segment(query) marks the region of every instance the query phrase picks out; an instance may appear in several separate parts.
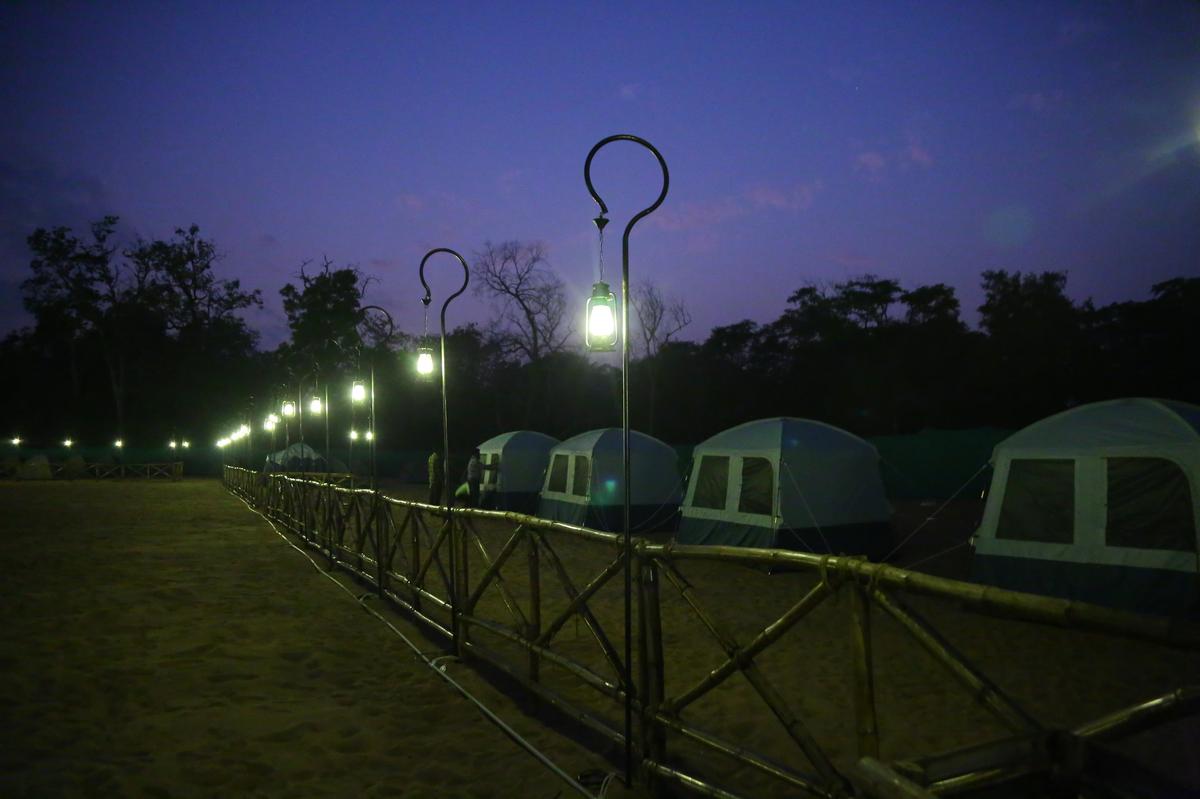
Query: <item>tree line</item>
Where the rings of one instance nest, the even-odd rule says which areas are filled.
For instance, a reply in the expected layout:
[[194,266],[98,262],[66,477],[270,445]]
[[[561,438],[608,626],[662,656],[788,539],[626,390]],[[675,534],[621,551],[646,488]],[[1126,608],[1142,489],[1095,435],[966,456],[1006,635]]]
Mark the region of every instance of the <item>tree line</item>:
[[[631,424],[672,444],[690,445],[734,424],[779,414],[815,418],[864,435],[914,432],[923,428],[1017,427],[1073,405],[1113,397],[1141,395],[1200,401],[1200,379],[1186,349],[1200,339],[1200,277],[1181,277],[1152,285],[1150,299],[1099,305],[1067,296],[1067,273],[983,271],[978,329],[966,325],[954,288],[942,283],[905,288],[895,279],[871,275],[795,289],[778,319],[719,326],[701,340],[683,340],[692,320],[684,298],[667,297],[651,282],[633,286]],[[0,345],[0,367],[16,389],[4,393],[4,417],[29,439],[51,442],[67,432],[79,439],[159,440],[182,433],[205,445],[241,421],[255,426],[286,397],[328,383],[339,443],[351,421],[340,413],[350,381],[375,371],[380,449],[430,450],[441,438],[439,383],[420,380],[411,364],[421,336],[393,328],[384,314],[371,308],[370,281],[356,266],[302,263],[296,280],[279,289],[291,336],[275,349],[266,349],[240,313],[263,305],[261,293],[214,274],[220,251],[194,224],[168,238],[115,243],[116,217],[106,216],[80,236],[67,227],[40,228],[29,234],[30,273],[20,290],[34,324],[9,334]],[[503,431],[532,428],[562,438],[596,427],[620,425],[620,371],[582,352],[577,326],[583,310],[572,307],[541,243],[485,242],[472,256],[472,286],[495,309],[491,322],[460,326],[446,336],[452,445],[461,450]]]

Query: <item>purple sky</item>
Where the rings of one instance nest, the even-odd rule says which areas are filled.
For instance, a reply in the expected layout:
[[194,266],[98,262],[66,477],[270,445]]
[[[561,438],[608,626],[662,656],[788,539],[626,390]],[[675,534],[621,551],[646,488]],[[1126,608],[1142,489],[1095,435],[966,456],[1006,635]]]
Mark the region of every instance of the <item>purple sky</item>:
[[[164,236],[194,221],[222,250],[221,274],[265,291],[267,309],[249,318],[271,346],[287,335],[277,292],[305,260],[326,256],[378,278],[367,298],[390,308],[403,329],[420,330],[418,261],[427,248],[446,245],[469,255],[486,240],[541,239],[581,310],[595,273],[594,207],[582,183],[582,161],[593,143],[611,133],[634,133],[655,142],[672,168],[672,189],[665,206],[638,226],[631,242],[633,278],[650,277],[694,311],[690,338],[747,317],[769,322],[783,310],[788,293],[809,281],[832,281],[867,272],[899,278],[906,287],[941,281],[955,285],[972,322],[982,269],[1069,270],[1072,296],[1104,302],[1145,297],[1152,282],[1200,272],[1200,5],[1188,2],[679,3],[232,3],[6,4],[0,12],[0,99],[0,331],[26,323],[16,287],[29,268],[24,238],[36,226],[79,225],[106,212],[122,215],[125,235]],[[649,154],[619,143],[599,155],[592,175],[610,207],[609,275],[619,270],[619,233],[627,217],[657,196],[659,176]],[[469,297],[450,308],[451,325],[490,317],[481,301]],[[457,276],[445,262],[434,287],[443,296]]]

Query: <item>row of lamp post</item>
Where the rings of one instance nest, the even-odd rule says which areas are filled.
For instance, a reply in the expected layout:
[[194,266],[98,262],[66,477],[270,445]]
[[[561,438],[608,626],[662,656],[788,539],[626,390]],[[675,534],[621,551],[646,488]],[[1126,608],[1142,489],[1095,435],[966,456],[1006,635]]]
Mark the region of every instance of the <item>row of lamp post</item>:
[[[630,134],[618,134],[602,139],[588,153],[584,163],[584,179],[587,190],[601,211],[594,221],[599,237],[599,279],[594,285],[586,306],[585,345],[592,352],[613,352],[619,344],[621,354],[622,504],[622,537],[624,553],[624,670],[622,677],[625,685],[624,736],[625,748],[624,779],[627,786],[632,783],[633,760],[632,749],[632,555],[629,369],[630,359],[629,332],[629,238],[635,225],[659,207],[665,199],[669,189],[669,170],[661,153],[645,139]],[[592,183],[591,168],[594,157],[603,147],[618,141],[632,142],[648,150],[658,162],[662,176],[662,188],[654,202],[633,216],[626,225],[622,239],[622,265],[619,304],[604,277],[603,244],[608,208]],[[421,259],[418,276],[425,293],[421,300],[425,310],[425,339],[417,351],[416,368],[419,377],[431,379],[435,371],[440,371],[442,424],[443,511],[446,523],[453,531],[452,522],[446,356],[446,313],[450,303],[466,290],[471,276],[467,263],[459,253],[449,248],[433,248]],[[433,349],[428,346],[428,310],[432,300],[432,292],[425,278],[425,266],[437,254],[449,255],[457,260],[463,271],[463,284],[442,303],[440,315],[440,368],[435,365]],[[374,366],[372,362],[369,388],[360,378],[351,385],[351,398],[354,403],[370,402],[367,438],[370,442],[372,489],[377,491],[374,434],[375,413]],[[458,611],[459,580],[465,580],[465,562],[460,564],[456,545],[452,535],[450,553],[452,635],[460,643]],[[280,409],[285,421],[296,416],[300,440],[304,440],[300,408],[302,386],[297,386],[297,401],[285,400]],[[324,406],[315,394],[310,401],[310,412],[326,415],[326,459],[328,464],[328,389],[327,385]],[[267,424],[278,424],[278,418],[272,412]],[[353,427],[350,434],[351,444],[358,438]],[[366,306],[382,311],[378,306]]]

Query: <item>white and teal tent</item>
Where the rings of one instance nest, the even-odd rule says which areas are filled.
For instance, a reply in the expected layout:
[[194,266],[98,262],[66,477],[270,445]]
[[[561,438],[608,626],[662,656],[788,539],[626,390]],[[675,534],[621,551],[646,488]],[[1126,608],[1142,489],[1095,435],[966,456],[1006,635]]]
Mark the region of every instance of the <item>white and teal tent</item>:
[[[623,466],[622,431],[618,428],[603,428],[580,434],[564,441],[553,448],[541,494],[538,516],[605,531],[620,531],[623,526]],[[630,430],[631,491],[631,527],[634,532],[672,529],[676,521],[681,492],[676,453],[673,448],[653,437]]]
[[890,510],[879,471],[879,456],[874,446],[849,432],[818,421],[788,417],[755,420],[716,434],[695,448],[689,483],[682,509],[678,539],[682,543],[794,549],[822,553],[860,554],[881,559],[891,548]]
[[498,435],[479,445],[481,460],[485,466],[480,492],[482,507],[533,514],[537,511],[539,494],[549,462],[551,449],[559,443],[558,439],[538,432],[523,430]]
[[972,580],[1012,589],[1082,600],[1138,611],[1187,616],[1200,614],[1200,567],[1197,537],[1200,517],[1200,406],[1167,400],[1134,398],[1100,402],[1073,408],[1030,425],[997,445],[991,458],[994,471],[983,519],[974,539]]

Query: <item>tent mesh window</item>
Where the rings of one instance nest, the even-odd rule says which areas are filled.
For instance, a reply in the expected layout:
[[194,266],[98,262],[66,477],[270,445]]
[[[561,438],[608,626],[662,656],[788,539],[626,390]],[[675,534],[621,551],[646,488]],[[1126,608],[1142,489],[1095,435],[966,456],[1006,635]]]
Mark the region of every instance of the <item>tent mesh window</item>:
[[576,455],[574,458],[574,471],[572,481],[572,489],[571,493],[578,496],[587,496],[590,479],[590,459],[585,455]]
[[1074,461],[1070,459],[1016,459],[1011,461],[996,533],[997,539],[1003,539],[1053,543],[1074,543]]
[[1196,533],[1193,503],[1187,477],[1177,464],[1162,458],[1108,458],[1107,463],[1107,487],[1108,491],[1106,541],[1109,546],[1196,552]]
[[691,504],[695,507],[708,508],[721,510],[725,509],[729,469],[729,456],[702,456],[696,480],[696,485]]
[[568,456],[565,454],[556,454],[552,462],[549,479],[547,486],[547,491],[565,493],[566,491],[568,464]]
[[742,480],[738,511],[745,513],[771,515],[773,508],[772,496],[774,481],[773,467],[767,458],[747,457],[742,461]]

